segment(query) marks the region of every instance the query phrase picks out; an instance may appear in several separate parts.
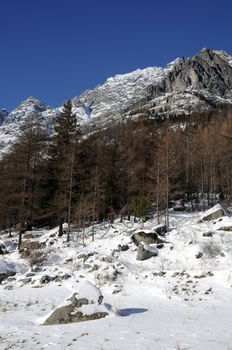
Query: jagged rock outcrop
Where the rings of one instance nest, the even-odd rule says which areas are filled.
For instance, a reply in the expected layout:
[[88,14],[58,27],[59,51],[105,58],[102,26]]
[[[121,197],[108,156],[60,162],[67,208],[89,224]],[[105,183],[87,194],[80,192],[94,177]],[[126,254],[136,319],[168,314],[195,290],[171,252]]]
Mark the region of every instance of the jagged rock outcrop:
[[[73,111],[76,115],[78,121],[86,132],[101,129],[130,118],[146,117],[155,119],[167,116],[187,116],[197,113],[209,113],[228,105],[232,110],[232,56],[223,51],[204,49],[192,57],[177,59],[164,68],[154,67],[140,69],[127,74],[117,75],[108,79],[102,84],[91,90],[85,92],[72,100],[73,104]],[[0,154],[6,151],[31,118],[36,118],[51,134],[53,120],[60,112],[62,107],[52,108],[32,97],[22,102],[18,108],[8,114],[5,110],[0,110]]]

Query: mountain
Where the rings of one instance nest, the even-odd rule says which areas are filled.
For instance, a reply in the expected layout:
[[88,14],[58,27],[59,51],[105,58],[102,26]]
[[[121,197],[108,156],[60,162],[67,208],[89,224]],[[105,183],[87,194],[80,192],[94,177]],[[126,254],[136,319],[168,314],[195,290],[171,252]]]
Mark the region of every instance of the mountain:
[[2,125],[0,122],[0,153],[6,152],[14,141],[15,141],[18,135],[27,127],[28,123],[34,122],[33,123],[37,122],[41,125],[50,130],[53,120],[57,113],[57,109],[52,109],[47,105],[43,103],[37,99],[33,97],[29,97],[24,101],[14,110],[10,113],[5,113],[4,117],[2,120]]
[[[127,118],[136,118],[144,116],[155,119],[166,116],[187,116],[197,112],[210,112],[224,105],[232,105],[232,56],[224,51],[204,49],[192,57],[179,58],[169,64],[165,68],[151,67],[144,69],[139,69],[133,72],[109,78],[106,82],[91,90],[87,90],[78,97],[73,98],[73,111],[76,115],[78,121],[84,129],[95,130],[122,121]],[[50,130],[53,118],[60,113],[61,107],[54,109],[32,97],[30,97],[21,103],[19,107],[10,113],[0,111],[0,142],[2,151],[6,150],[14,139],[31,117],[36,115],[37,120]]]
[[5,118],[7,117],[8,113],[6,109],[0,109],[0,126],[1,126]]

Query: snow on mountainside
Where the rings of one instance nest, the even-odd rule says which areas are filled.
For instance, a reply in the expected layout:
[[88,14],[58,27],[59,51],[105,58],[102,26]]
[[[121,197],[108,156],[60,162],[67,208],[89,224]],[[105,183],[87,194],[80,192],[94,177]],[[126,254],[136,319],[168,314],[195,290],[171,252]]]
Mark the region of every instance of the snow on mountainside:
[[10,113],[5,116],[1,125],[0,126],[0,154],[7,151],[11,145],[17,137],[25,128],[30,122],[38,123],[47,129],[50,130],[54,117],[58,114],[57,109],[52,109],[48,106],[33,97],[30,97],[24,101],[14,110]]
[[154,67],[150,67],[143,70],[139,69],[133,72],[127,74],[117,75],[108,79],[104,84],[98,86],[92,90],[88,90],[79,97],[77,97],[72,100],[75,107],[75,113],[80,116],[86,121],[100,122],[104,124],[108,121],[108,118],[113,119],[121,116],[128,108],[131,105],[143,97],[147,87],[153,84],[158,84],[173,68],[178,59],[164,68]]
[[[108,79],[102,84],[91,90],[86,91],[78,97],[73,98],[73,110],[77,117],[78,122],[86,129],[91,130],[99,129],[128,118],[136,118],[143,115],[145,110],[149,111],[149,118],[159,118],[160,116],[171,115],[175,116],[190,115],[194,112],[209,112],[225,104],[232,105],[232,56],[224,51],[204,49],[192,57],[177,59],[164,68],[154,67],[140,69],[127,74],[117,75]],[[0,111],[0,153],[6,151],[24,125],[35,114],[39,122],[50,130],[53,118],[60,113],[61,107],[53,109],[34,98],[30,97],[21,103],[19,107],[7,115],[5,111]]]
[[8,113],[6,110],[7,109],[0,109],[0,127],[1,125],[6,117],[7,117]]

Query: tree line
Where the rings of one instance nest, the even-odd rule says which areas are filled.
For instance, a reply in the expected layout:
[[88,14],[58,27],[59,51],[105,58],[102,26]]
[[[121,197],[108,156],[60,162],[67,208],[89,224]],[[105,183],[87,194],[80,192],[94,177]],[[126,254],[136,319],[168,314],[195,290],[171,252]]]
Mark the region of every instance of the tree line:
[[69,101],[64,104],[62,114],[54,120],[54,133],[50,138],[47,132],[37,121],[36,115],[29,121],[20,136],[0,162],[0,228],[4,229],[20,224],[22,228],[28,225],[39,226],[59,226],[61,235],[63,222],[81,227],[86,222],[94,222],[105,219],[113,219],[120,215],[133,215],[143,217],[152,209],[156,211],[158,220],[160,212],[165,212],[168,225],[168,211],[172,200],[183,199],[194,201],[204,198],[209,205],[213,197],[219,194],[221,198],[230,198],[232,186],[232,113],[229,107],[225,106],[212,113],[197,113],[189,117],[182,118],[151,119],[145,110],[144,116],[136,120],[129,119],[103,130],[87,135],[83,134],[72,111],[72,105]]

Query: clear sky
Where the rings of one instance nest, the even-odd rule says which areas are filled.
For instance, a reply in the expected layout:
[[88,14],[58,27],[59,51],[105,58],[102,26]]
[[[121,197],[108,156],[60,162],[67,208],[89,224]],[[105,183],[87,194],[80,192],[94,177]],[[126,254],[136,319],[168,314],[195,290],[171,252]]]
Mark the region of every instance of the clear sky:
[[177,57],[193,55],[204,47],[215,49],[224,49],[232,54],[232,0],[85,0],[0,0],[0,108],[5,107],[10,110],[15,107],[24,99],[31,95],[36,97],[52,106],[58,106],[65,100],[78,95],[86,89],[94,87],[109,77],[119,73],[126,73],[138,68],[144,68],[150,66],[163,66]]

